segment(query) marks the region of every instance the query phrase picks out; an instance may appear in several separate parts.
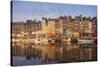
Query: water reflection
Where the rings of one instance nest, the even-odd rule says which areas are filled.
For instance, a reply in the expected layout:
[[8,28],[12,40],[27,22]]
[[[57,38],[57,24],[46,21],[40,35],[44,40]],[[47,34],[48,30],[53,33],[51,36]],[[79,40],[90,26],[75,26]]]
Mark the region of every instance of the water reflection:
[[74,62],[89,61],[93,61],[97,60],[97,48],[96,44],[88,44],[74,43],[66,42],[68,43],[62,42],[58,43],[56,43],[42,44],[44,45],[40,44],[37,46],[35,44],[31,43],[26,43],[28,44],[24,43],[23,44],[21,43],[14,43],[14,45],[12,45],[12,53],[13,59],[12,57],[13,61],[13,64],[16,65],[23,65],[28,64],[26,65],[31,64],[46,64],[57,63],[61,63]]

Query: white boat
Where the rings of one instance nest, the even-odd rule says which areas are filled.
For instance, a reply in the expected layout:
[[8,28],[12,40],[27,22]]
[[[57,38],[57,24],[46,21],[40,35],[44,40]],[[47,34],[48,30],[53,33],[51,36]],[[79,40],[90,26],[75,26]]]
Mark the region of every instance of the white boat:
[[78,42],[85,43],[93,43],[94,41],[94,39],[88,38],[80,38],[79,37]]
[[33,39],[33,42],[36,44],[48,44],[48,40],[47,39],[35,38],[37,39]]
[[62,41],[66,42],[70,42],[71,40],[71,38],[67,38],[69,39],[63,39]]
[[48,44],[48,39],[44,39],[46,38],[42,39],[42,43],[44,44]]

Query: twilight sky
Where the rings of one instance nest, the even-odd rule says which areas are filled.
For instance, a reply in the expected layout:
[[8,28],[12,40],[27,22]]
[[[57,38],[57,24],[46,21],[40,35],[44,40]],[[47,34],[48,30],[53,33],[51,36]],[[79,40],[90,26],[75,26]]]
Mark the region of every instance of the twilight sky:
[[81,14],[83,16],[87,16],[85,17],[92,16],[90,17],[97,16],[97,6],[91,5],[82,5],[68,4],[63,4],[59,3],[61,4],[54,3],[50,3],[40,2],[26,1],[13,1],[12,12],[13,10],[12,17],[13,17],[12,21],[15,22],[20,21],[24,21],[24,22],[28,19],[32,19],[33,20],[34,19],[41,20],[42,17],[53,18],[58,18],[56,17],[67,15],[65,16],[71,15],[72,17],[79,16]]

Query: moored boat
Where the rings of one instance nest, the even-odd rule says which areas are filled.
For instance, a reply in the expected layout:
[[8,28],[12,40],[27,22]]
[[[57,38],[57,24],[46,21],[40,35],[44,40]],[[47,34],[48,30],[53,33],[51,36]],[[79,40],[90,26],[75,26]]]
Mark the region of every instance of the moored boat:
[[90,38],[78,38],[78,42],[85,43],[93,43],[94,41],[94,39]]

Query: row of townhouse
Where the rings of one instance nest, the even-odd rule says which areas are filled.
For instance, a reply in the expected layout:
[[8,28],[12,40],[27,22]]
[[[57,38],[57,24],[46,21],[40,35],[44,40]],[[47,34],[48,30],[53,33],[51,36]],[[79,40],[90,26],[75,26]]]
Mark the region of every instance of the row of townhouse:
[[33,38],[40,37],[38,38],[42,37],[41,38],[58,37],[76,37],[85,36],[81,34],[85,33],[85,35],[90,36],[90,35],[93,31],[95,35],[97,31],[96,27],[97,29],[97,18],[95,17],[91,18],[83,17],[80,15],[80,16],[73,18],[70,16],[62,16],[54,19],[50,18],[45,18],[43,17],[41,21],[32,20],[28,20],[25,22],[13,22],[11,23],[12,27],[11,29],[12,31],[12,37],[14,38],[18,38],[16,39],[21,38],[23,37],[24,38]]

